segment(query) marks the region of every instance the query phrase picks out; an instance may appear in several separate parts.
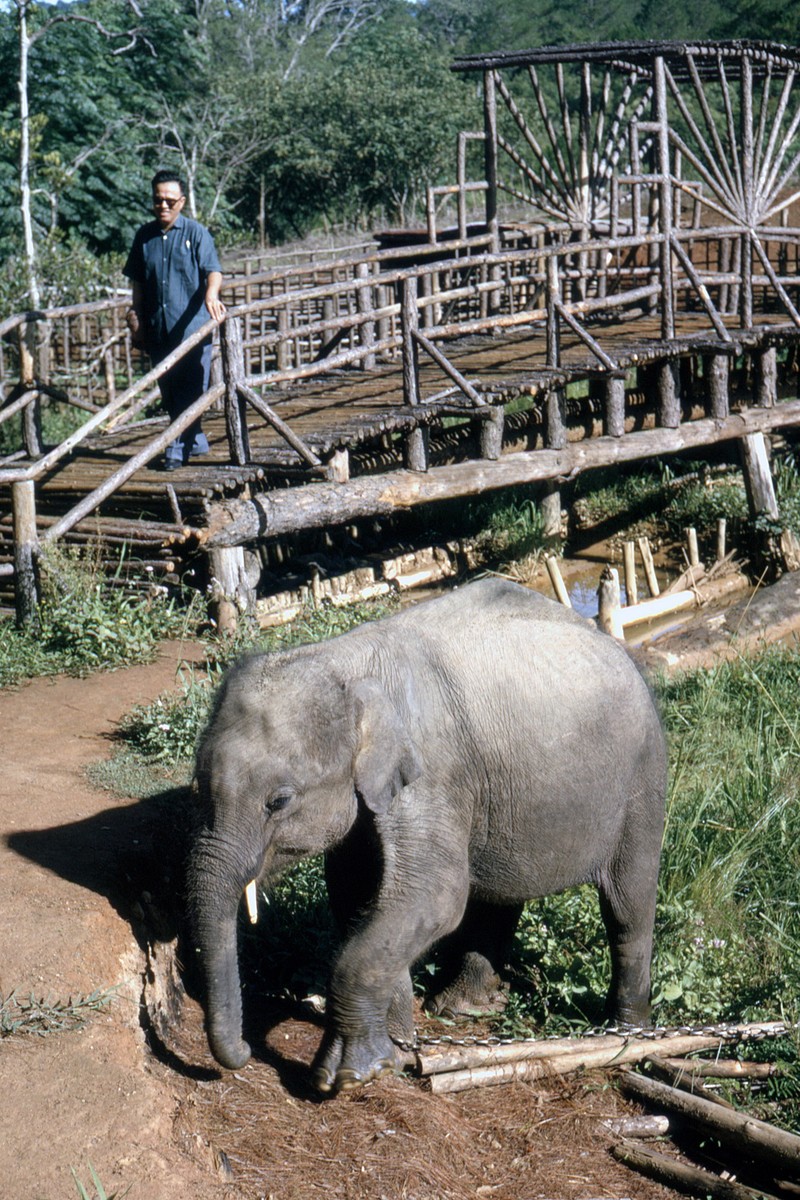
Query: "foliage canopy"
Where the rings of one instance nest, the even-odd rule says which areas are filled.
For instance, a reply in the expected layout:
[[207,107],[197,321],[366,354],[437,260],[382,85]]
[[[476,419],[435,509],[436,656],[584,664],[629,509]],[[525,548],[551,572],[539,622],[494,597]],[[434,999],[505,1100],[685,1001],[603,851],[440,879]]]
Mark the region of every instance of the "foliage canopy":
[[218,239],[275,240],[338,224],[405,223],[419,216],[426,185],[453,181],[456,132],[481,126],[480,98],[474,82],[448,70],[454,55],[579,41],[642,37],[754,37],[796,41],[798,14],[773,0],[707,0],[693,8],[648,0],[594,0],[590,3],[512,0],[498,8],[491,0],[304,0],[288,6],[275,0],[74,0],[1,0],[0,9],[0,257],[8,267],[20,248],[20,20],[24,13],[30,38],[29,75],[32,210],[38,246],[45,260],[54,245],[86,246],[94,255],[123,255],[136,226],[148,215],[148,180],[157,166],[174,166],[186,176],[190,212],[211,224]]

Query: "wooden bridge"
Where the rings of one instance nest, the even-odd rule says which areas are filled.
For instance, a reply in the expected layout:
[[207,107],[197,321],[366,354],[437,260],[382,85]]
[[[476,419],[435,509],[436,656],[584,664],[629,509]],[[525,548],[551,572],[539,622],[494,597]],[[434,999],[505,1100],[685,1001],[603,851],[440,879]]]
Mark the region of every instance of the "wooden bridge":
[[[285,554],[280,540],[301,530],[346,526],[432,502],[522,483],[542,483],[545,510],[560,512],[559,482],[587,469],[738,439],[743,445],[754,506],[778,518],[763,434],[800,423],[795,374],[800,327],[796,174],[800,160],[799,51],[761,43],[633,43],[560,48],[459,60],[454,69],[483,75],[484,129],[460,137],[454,185],[430,190],[424,239],[398,234],[390,247],[290,268],[237,272],[226,285],[229,317],[219,331],[213,385],[176,423],[144,415],[157,394],[157,377],[192,341],[152,372],[130,346],[123,319],[128,297],[12,317],[0,324],[1,422],[19,421],[20,443],[0,461],[0,579],[14,582],[19,620],[28,619],[36,599],[36,560],[42,543],[65,538],[128,547],[157,570],[201,552],[211,555],[210,573],[228,597],[244,589],[246,550],[262,573]],[[210,454],[169,475],[157,468],[165,446],[201,412],[211,445]],[[82,423],[57,446],[43,445],[39,412],[48,396],[85,411]],[[505,202],[527,206],[527,219],[503,223],[498,216]],[[480,222],[470,212],[477,196],[484,202]]]

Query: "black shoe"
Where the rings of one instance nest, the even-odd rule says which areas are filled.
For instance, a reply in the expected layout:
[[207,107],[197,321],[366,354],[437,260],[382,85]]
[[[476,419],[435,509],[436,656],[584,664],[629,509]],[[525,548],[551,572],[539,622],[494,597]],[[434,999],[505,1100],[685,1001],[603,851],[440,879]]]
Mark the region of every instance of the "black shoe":
[[167,472],[171,472],[180,468],[183,466],[182,461],[174,458],[165,458],[162,464],[162,469]]

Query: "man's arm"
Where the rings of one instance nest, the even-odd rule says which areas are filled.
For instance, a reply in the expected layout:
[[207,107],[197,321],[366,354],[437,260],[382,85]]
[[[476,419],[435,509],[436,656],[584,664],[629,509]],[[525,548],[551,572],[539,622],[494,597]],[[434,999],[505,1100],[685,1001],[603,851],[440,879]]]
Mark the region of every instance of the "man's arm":
[[142,346],[144,341],[144,294],[142,282],[133,279],[132,284],[132,299],[131,306],[126,315],[126,320],[131,336],[131,340],[134,346]]
[[226,308],[219,298],[219,294],[223,279],[221,272],[217,271],[210,271],[207,277],[205,297],[205,305],[212,318],[220,324],[224,319],[226,314]]

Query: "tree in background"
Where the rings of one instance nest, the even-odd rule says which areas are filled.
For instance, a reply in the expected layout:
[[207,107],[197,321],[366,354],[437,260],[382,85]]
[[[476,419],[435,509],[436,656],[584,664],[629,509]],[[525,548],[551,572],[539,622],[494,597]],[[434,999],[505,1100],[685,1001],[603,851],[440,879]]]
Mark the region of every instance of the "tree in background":
[[[57,228],[59,199],[86,162],[114,137],[115,128],[123,123],[118,114],[103,112],[102,105],[88,100],[89,91],[75,86],[88,59],[91,63],[91,90],[102,97],[102,86],[98,89],[99,57],[86,48],[98,38],[105,41],[111,58],[127,53],[142,37],[142,29],[133,25],[123,28],[106,23],[106,16],[141,16],[136,0],[131,0],[109,13],[107,4],[68,9],[47,10],[32,0],[13,0],[12,13],[15,23],[17,55],[16,70],[5,77],[15,81],[18,94],[16,121],[9,126],[7,106],[3,131],[6,144],[16,148],[18,167],[17,182],[28,299],[33,308],[40,305],[34,196],[43,198],[49,218],[38,223],[52,233]],[[49,83],[49,99],[53,113],[63,118],[65,114],[79,125],[82,145],[72,153],[69,135],[57,130],[51,147],[45,146],[49,118],[42,110],[31,112],[31,59],[34,51],[54,40],[56,30],[75,40],[70,54],[65,57],[44,54],[44,73]],[[68,70],[70,95],[79,94],[86,104],[64,104],[62,81]],[[93,124],[96,130],[90,141],[86,135]]]
[[[156,167],[173,166],[186,176],[191,211],[213,226],[218,240],[295,237],[320,226],[419,221],[428,184],[454,181],[456,132],[481,126],[479,79],[452,74],[448,67],[455,55],[579,41],[679,37],[758,37],[795,42],[800,35],[796,9],[773,0],[703,0],[693,7],[663,0],[478,0],[197,0],[0,0],[0,255],[4,272],[44,251],[52,258],[80,255],[84,280],[97,256],[123,253],[149,204],[149,179]],[[32,303],[40,283],[20,287]]]

